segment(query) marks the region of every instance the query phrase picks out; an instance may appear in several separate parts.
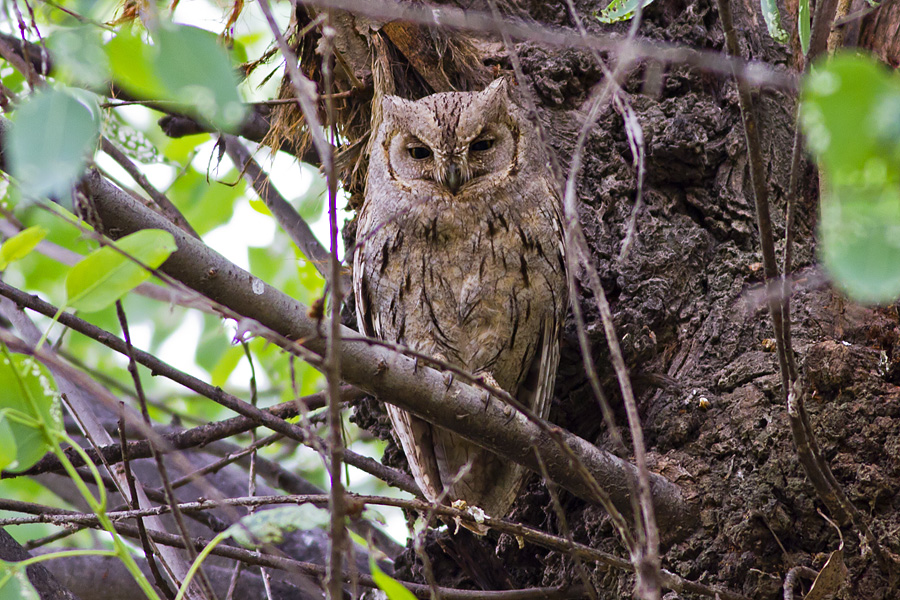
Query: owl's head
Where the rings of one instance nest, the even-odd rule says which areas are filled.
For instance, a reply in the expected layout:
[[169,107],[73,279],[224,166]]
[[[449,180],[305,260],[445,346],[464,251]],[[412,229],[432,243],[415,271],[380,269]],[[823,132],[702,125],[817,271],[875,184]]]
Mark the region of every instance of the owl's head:
[[511,174],[516,167],[520,148],[519,112],[510,99],[506,79],[497,79],[481,92],[456,92],[435,94],[416,101],[407,100],[394,96],[386,96],[382,103],[382,122],[377,151],[383,152],[390,178],[423,191],[444,194],[458,195],[466,190]]

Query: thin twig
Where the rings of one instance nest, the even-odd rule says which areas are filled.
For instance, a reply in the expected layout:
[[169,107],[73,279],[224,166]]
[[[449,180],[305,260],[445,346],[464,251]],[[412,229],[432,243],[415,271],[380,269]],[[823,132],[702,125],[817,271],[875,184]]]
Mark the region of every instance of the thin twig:
[[[151,437],[148,441],[153,459],[156,466],[158,475],[165,491],[166,501],[172,508],[172,514],[179,532],[186,543],[186,548],[191,561],[197,560],[197,552],[189,546],[190,535],[181,512],[177,507],[177,499],[171,486],[167,468],[155,443]],[[142,383],[134,355],[127,319],[120,299],[115,302],[118,320],[122,330],[128,364],[127,369],[133,380],[144,424],[148,428],[152,427]],[[216,596],[209,580],[202,567],[198,573],[198,582],[205,596],[211,600],[215,600]],[[137,501],[137,496],[131,495],[132,502]],[[135,490],[132,478],[131,483],[131,490]]]
[[[629,549],[637,571],[635,595],[652,600],[660,598],[659,533],[650,488],[650,479],[643,433],[631,383],[608,302],[598,273],[590,257],[590,251],[577,218],[576,197],[576,185],[580,172],[582,158],[588,134],[607,95],[611,94],[614,99],[622,94],[617,80],[629,64],[627,48],[633,43],[640,25],[642,6],[639,2],[626,39],[626,55],[618,61],[612,73],[605,69],[605,65],[595,50],[594,57],[606,75],[606,83],[591,108],[591,114],[579,131],[565,184],[564,205],[567,241],[573,242],[569,251],[577,257],[587,276],[588,287],[592,290],[601,319],[611,358],[625,407],[638,475],[635,514],[635,521],[641,545]],[[583,38],[587,34],[576,14],[576,22]],[[638,168],[638,193],[640,194],[643,174]],[[635,218],[640,195],[636,198]],[[629,133],[630,141],[634,134]]]
[[177,207],[165,195],[155,188],[141,171],[123,152],[104,136],[100,140],[102,150],[120,165],[151,198],[167,217],[189,234],[196,238],[201,238]]
[[[157,588],[169,600],[174,600],[175,594],[159,570],[158,564],[148,538],[143,518],[139,517],[136,520],[141,547]],[[140,506],[135,479],[131,470],[130,461],[126,459],[122,461],[125,477],[128,484],[129,496],[125,498],[126,504],[133,510],[139,510]],[[122,447],[126,447],[126,429],[124,416],[120,416],[118,426],[119,442]],[[123,414],[124,414],[124,403],[119,403]]]
[[52,7],[71,16],[83,24],[89,24],[114,33],[116,29],[105,23],[88,18],[52,0],[40,0],[42,3]]
[[236,136],[222,135],[226,152],[231,159],[242,172],[244,176],[287,234],[328,283],[331,279],[329,253],[318,240],[307,223],[277,190],[247,149]]
[[[783,389],[787,400],[788,414],[794,440],[802,465],[819,497],[839,520],[850,519],[868,541],[882,569],[890,576],[893,569],[879,542],[863,517],[846,496],[821,454],[803,402],[805,393],[799,380],[792,379],[789,359],[785,333],[790,315],[784,312],[784,300],[778,297],[784,291],[787,279],[780,277],[776,261],[773,232],[769,210],[768,193],[757,120],[755,115],[750,88],[746,81],[737,79],[736,84],[748,151],[751,178],[754,192],[757,220],[766,279],[768,303],[773,326]],[[812,34],[816,53],[823,51],[838,0],[824,0],[817,7]],[[739,55],[737,35],[734,29],[729,0],[716,0],[724,32],[728,52],[735,57]]]
[[[776,352],[780,369],[783,390],[787,393],[790,388],[790,381],[788,364],[784,341],[784,328],[781,307],[777,299],[778,289],[781,284],[775,254],[774,238],[769,206],[765,166],[762,154],[758,125],[752,100],[751,87],[744,81],[738,79],[736,83],[748,154],[752,187],[755,203],[758,230],[769,299],[769,307],[776,343]],[[740,51],[728,0],[717,0],[718,10],[724,31],[727,51],[731,56],[740,56]]]
[[[559,499],[557,486],[553,484],[543,460],[541,459],[540,454],[536,452],[536,457],[541,470],[541,474],[546,482],[548,492],[551,498],[551,504],[556,515],[559,529],[566,541],[573,546],[575,542],[567,521],[566,514]],[[598,600],[597,592],[591,582],[580,556],[576,553],[569,554],[575,563],[576,570],[588,595],[591,600]]]
[[638,39],[630,42],[620,34],[592,34],[584,39],[567,29],[550,27],[466,8],[462,9],[447,5],[437,6],[382,0],[306,0],[304,4],[325,8],[336,8],[384,22],[396,20],[447,29],[506,36],[558,48],[578,48],[618,54],[623,61],[649,59],[662,64],[683,64],[721,75],[731,75],[736,71],[740,78],[755,86],[794,91],[798,90],[798,78],[789,73],[777,71],[767,64],[757,61],[749,62],[736,57],[725,56],[718,51],[698,50],[675,44],[651,40]]
[[[338,254],[340,240],[337,219],[337,175],[335,171],[333,150],[336,139],[334,101],[330,94],[326,99],[326,117],[331,141],[320,154],[328,190],[328,209],[331,258],[330,262],[331,272],[330,282],[331,294],[330,311],[331,321],[326,342],[325,369],[328,393],[328,432],[330,488],[329,504],[330,552],[326,582],[326,590],[331,600],[340,600],[343,596],[343,587],[340,575],[343,570],[343,558],[347,543],[345,523],[346,510],[342,477],[342,467],[345,450],[342,435],[342,417],[340,400],[341,366],[340,345],[341,341],[342,269]],[[331,26],[331,15],[328,13],[322,32],[320,51],[322,55],[322,69],[326,95],[333,90],[334,45],[335,30]],[[308,128],[316,127],[316,123],[307,120]]]
[[[629,560],[513,521],[485,516],[481,523],[497,531],[517,537],[541,547],[569,555],[577,555],[581,559],[624,571],[633,571],[634,567]],[[96,524],[96,516],[91,513],[82,513],[20,501],[0,499],[0,509],[34,515],[30,517],[9,518],[0,520],[0,526],[40,523],[48,523],[61,526],[75,524],[92,526]],[[219,501],[209,500],[182,503],[179,508],[187,514],[219,508],[225,506],[237,507],[264,506],[284,504],[309,504],[325,507],[328,503],[328,494],[261,496],[234,498]],[[471,513],[444,505],[417,500],[350,494],[346,497],[362,505],[385,506],[396,507],[472,523],[479,523]],[[664,586],[669,589],[732,600],[745,599],[742,595],[715,587],[707,586],[690,581],[664,570],[663,574]],[[164,505],[136,511],[109,512],[110,518],[119,522],[141,516],[155,516],[167,514],[169,508]]]
[[783,600],[795,600],[794,591],[798,577],[804,577],[808,579],[815,580],[818,574],[815,570],[805,566],[795,566],[789,570],[785,578],[783,586]]
[[333,165],[328,162],[332,160],[333,154],[333,148],[326,139],[318,116],[316,99],[318,95],[315,84],[302,74],[298,66],[299,62],[296,55],[285,40],[273,15],[268,0],[260,0],[259,5],[261,9],[283,57],[288,78],[296,94],[296,100],[306,121],[307,129],[311,136],[313,145],[317,152],[323,169],[327,172],[333,169]]

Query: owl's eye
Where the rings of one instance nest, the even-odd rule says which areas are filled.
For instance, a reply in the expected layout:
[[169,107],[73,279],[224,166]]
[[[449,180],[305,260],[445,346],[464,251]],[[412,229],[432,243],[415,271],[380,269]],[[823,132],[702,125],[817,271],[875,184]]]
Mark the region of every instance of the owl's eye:
[[416,160],[422,160],[427,158],[432,155],[432,151],[428,147],[424,146],[413,146],[408,148],[409,153],[412,158]]
[[470,151],[475,152],[482,152],[490,149],[494,145],[494,140],[490,138],[484,138],[473,142],[470,146]]

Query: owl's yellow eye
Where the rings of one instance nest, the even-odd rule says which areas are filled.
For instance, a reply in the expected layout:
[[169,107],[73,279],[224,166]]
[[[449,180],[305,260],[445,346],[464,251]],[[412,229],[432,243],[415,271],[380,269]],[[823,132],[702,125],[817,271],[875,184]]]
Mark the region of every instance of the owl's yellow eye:
[[432,155],[432,151],[428,147],[424,146],[413,146],[407,149],[411,157],[416,160],[422,160],[427,158]]
[[482,152],[490,149],[494,145],[494,140],[490,138],[482,138],[484,139],[477,140],[470,145],[470,151],[475,152]]

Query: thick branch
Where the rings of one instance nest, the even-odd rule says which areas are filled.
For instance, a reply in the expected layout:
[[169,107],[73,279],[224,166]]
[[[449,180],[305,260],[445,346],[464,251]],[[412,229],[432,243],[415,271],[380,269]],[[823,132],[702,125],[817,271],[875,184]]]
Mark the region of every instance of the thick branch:
[[[417,364],[413,359],[360,340],[356,333],[344,328],[342,338],[341,349],[344,380],[397,406],[459,434],[507,459],[539,471],[533,451],[538,449],[557,484],[590,501],[597,500],[571,463],[565,451],[546,433],[524,416],[495,401],[486,402],[483,392],[457,381],[448,386],[440,372]],[[325,338],[320,334],[328,325],[310,318],[306,307],[237,267],[201,243],[189,237],[93,172],[85,178],[83,188],[90,196],[109,233],[119,237],[146,228],[163,228],[174,235],[179,249],[163,266],[163,271],[204,295],[240,314],[257,321],[276,332],[299,341],[309,350],[321,354],[325,352]],[[563,430],[560,435],[572,452],[605,487],[616,504],[626,510],[629,506],[629,484],[637,475],[634,466]],[[661,524],[670,532],[687,525],[693,518],[678,486],[655,474],[650,483]]]

